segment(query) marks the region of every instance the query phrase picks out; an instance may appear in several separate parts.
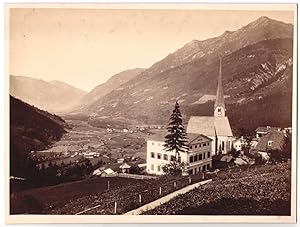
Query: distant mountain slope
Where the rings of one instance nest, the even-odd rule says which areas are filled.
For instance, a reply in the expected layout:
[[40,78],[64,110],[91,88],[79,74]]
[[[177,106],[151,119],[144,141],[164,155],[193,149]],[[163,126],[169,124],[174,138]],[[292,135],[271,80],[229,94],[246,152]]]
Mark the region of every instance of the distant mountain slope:
[[[228,114],[235,129],[246,126],[249,130],[249,119],[257,124],[267,124],[265,115],[277,124],[291,125],[291,118],[290,109],[291,103],[292,63],[292,39],[287,38],[285,39],[279,39],[265,40],[239,49],[223,57],[223,81],[225,93],[230,98],[226,98]],[[89,106],[89,111],[96,113],[100,116],[112,116],[116,117],[120,116],[141,121],[147,123],[167,123],[169,115],[173,107],[175,100],[179,100],[187,121],[189,116],[196,114],[201,115],[212,115],[213,111],[208,108],[204,108],[207,104],[200,105],[195,103],[205,94],[214,95],[216,91],[218,70],[219,66],[219,60],[216,56],[209,64],[203,59],[187,63],[181,66],[153,76],[139,76],[139,80],[131,81],[123,85],[124,90],[115,90],[108,94],[98,101]],[[289,95],[280,98],[283,102],[272,102],[272,111],[262,107],[260,113],[251,111],[251,105],[259,109],[258,103],[264,102],[270,97],[279,98],[279,93],[287,91]],[[248,106],[248,112],[241,113],[244,107],[243,105]],[[231,110],[230,104],[235,104],[239,106]],[[239,112],[239,118],[234,116]],[[286,111],[280,111],[278,110],[286,109]],[[268,111],[267,115],[263,111]],[[276,114],[279,111],[280,115]]]
[[90,104],[96,101],[112,91],[116,89],[122,90],[123,88],[120,86],[138,75],[145,70],[140,68],[136,68],[134,69],[126,70],[114,75],[106,82],[97,86],[91,91],[81,98],[79,105],[79,109],[81,109]]
[[20,100],[10,96],[10,175],[26,176],[27,170],[26,171],[27,164],[26,162],[28,153],[32,150],[40,150],[44,149],[54,141],[58,140],[65,132],[65,128],[67,125],[63,119],[57,116],[36,108]]
[[[92,117],[93,123],[106,117],[113,118],[123,118],[151,124],[166,124],[176,99],[180,104],[186,122],[191,115],[212,115],[213,111],[210,107],[216,93],[217,79],[219,67],[219,57],[223,55],[223,83],[227,106],[227,112],[231,120],[234,132],[238,132],[242,130],[251,131],[256,125],[250,126],[249,121],[259,125],[265,125],[269,123],[291,125],[291,117],[290,110],[291,102],[293,55],[293,24],[288,24],[265,17],[262,17],[236,31],[227,31],[218,37],[212,38],[202,41],[194,40],[155,64],[127,82],[122,85],[121,89],[115,89],[101,98],[87,105],[83,110]],[[279,97],[283,93],[288,92],[286,97]],[[251,106],[255,106],[256,112],[251,111]],[[247,113],[243,112],[243,108],[248,109]],[[268,110],[272,102],[272,111]],[[269,102],[273,99],[282,101]],[[260,107],[265,102],[264,108]],[[268,111],[267,115],[264,111]]]
[[56,113],[63,112],[68,110],[75,105],[82,96],[86,94],[86,92],[59,81],[54,81],[48,82],[41,80],[29,77],[21,76],[14,76],[10,75],[10,94],[25,101],[26,102],[45,110]]

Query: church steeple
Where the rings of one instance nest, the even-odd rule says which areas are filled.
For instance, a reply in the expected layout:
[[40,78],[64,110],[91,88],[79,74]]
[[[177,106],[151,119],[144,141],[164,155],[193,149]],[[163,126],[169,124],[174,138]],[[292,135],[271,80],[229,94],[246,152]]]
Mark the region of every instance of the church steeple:
[[218,80],[218,84],[217,89],[216,98],[214,106],[214,116],[221,117],[219,116],[224,117],[225,115],[225,111],[226,111],[225,107],[224,96],[222,82],[222,59],[220,56],[220,64]]

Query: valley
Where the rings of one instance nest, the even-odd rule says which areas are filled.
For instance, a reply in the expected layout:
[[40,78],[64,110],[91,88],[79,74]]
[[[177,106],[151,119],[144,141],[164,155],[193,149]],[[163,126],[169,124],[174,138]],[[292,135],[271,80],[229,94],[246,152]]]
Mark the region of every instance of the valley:
[[55,142],[49,147],[47,149],[31,152],[31,157],[36,161],[39,168],[46,168],[50,165],[64,166],[76,163],[81,163],[88,159],[93,167],[94,168],[102,166],[106,168],[110,168],[115,169],[119,167],[118,159],[124,159],[128,164],[133,165],[141,164],[146,162],[146,141],[149,136],[162,130],[152,127],[154,126],[135,126],[120,128],[120,124],[114,128],[112,124],[110,127],[95,127],[91,125],[85,120],[66,120],[66,122],[70,128],[61,138],[59,141]]

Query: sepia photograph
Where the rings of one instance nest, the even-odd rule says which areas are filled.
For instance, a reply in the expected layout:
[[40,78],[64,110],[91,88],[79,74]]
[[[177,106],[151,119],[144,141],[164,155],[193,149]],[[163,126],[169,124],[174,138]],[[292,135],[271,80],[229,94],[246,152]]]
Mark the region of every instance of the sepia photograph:
[[209,223],[213,222],[266,223],[296,223],[296,178],[297,22],[297,4],[64,4],[24,4],[6,5],[6,121],[6,223]]

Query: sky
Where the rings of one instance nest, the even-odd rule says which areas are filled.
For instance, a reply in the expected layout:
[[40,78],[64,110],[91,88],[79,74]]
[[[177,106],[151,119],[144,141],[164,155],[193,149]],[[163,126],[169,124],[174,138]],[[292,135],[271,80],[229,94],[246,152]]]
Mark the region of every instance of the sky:
[[55,80],[60,80],[81,89],[89,91],[99,84],[103,83],[113,75],[125,70],[133,68],[147,68],[194,39],[201,40],[221,35],[225,30],[234,31],[262,16],[267,16],[274,19],[293,24],[294,19],[292,11],[246,11],[212,10],[187,10],[115,9],[73,9],[21,8],[10,10],[9,33],[9,75],[28,76],[48,81]]

